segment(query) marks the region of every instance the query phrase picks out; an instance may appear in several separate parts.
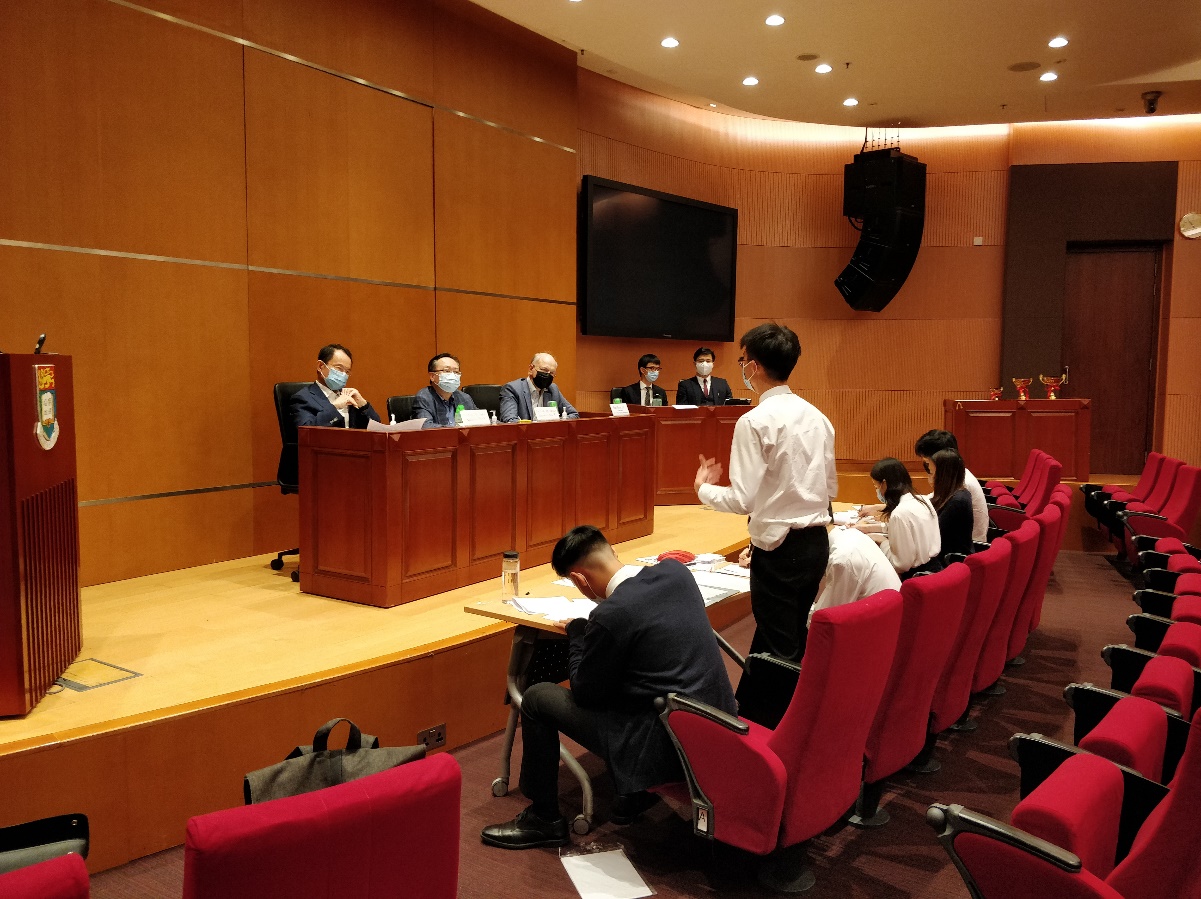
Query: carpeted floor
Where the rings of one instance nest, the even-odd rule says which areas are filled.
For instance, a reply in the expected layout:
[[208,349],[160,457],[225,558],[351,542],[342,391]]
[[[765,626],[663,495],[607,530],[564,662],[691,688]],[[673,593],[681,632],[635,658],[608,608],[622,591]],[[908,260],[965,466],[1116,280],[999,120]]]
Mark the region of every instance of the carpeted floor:
[[[957,802],[1005,821],[1017,800],[1017,768],[1008,755],[1006,741],[1015,732],[1035,732],[1070,741],[1071,718],[1060,694],[1069,681],[1090,681],[1108,685],[1109,673],[1099,654],[1103,644],[1131,639],[1123,621],[1136,608],[1130,601],[1131,588],[1101,555],[1065,551],[1057,561],[1047,594],[1040,628],[1031,637],[1024,655],[1028,663],[1005,674],[1007,693],[973,707],[979,730],[939,741],[940,772],[932,775],[899,775],[891,780],[882,804],[893,820],[881,830],[837,829],[813,840],[808,849],[818,884],[807,895],[815,899],[869,897],[879,899],[967,897],[967,890],[923,819],[927,806],[934,801]],[[623,828],[607,822],[613,787],[598,760],[577,750],[595,783],[596,819],[592,833],[573,841],[622,847],[658,897],[763,896],[754,879],[755,858],[693,838],[689,821],[662,803],[633,825]],[[489,787],[497,772],[500,734],[455,751],[463,770],[460,897],[577,896],[554,850],[510,852],[483,846],[477,837],[482,826],[511,818],[526,805],[519,793],[494,799]],[[92,877],[94,899],[177,899],[181,895],[183,852],[178,847]],[[566,773],[561,779],[562,806],[569,814],[580,808],[579,787]],[[748,645],[752,626],[746,620],[728,629],[724,635],[741,651]],[[519,762],[519,744],[512,761],[515,773]]]

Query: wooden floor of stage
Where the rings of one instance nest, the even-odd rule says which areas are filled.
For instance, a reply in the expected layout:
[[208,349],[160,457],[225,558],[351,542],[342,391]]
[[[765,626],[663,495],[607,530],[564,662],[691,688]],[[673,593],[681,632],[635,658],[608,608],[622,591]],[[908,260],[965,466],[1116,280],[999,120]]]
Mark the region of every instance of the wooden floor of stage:
[[[82,592],[83,649],[79,658],[97,660],[140,673],[138,677],[81,692],[65,689],[44,698],[27,717],[0,720],[0,755],[71,740],[281,690],[395,662],[503,631],[510,626],[463,612],[465,604],[492,594],[496,582],[481,583],[385,610],[301,593],[289,577],[290,565],[281,572],[271,571],[267,554],[86,588]],[[657,507],[653,535],[618,545],[618,553],[626,560],[675,548],[726,552],[746,543],[745,519],[694,506]],[[550,595],[562,588],[546,588],[555,577],[548,564],[522,571],[522,589]]]

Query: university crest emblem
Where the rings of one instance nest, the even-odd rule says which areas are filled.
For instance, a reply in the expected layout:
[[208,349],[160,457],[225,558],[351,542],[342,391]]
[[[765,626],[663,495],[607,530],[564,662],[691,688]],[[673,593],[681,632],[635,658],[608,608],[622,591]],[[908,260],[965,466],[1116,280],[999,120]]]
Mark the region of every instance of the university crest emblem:
[[54,369],[54,365],[34,365],[36,392],[37,422],[35,426],[35,435],[43,449],[50,450],[56,443],[61,429],[57,420],[57,404]]

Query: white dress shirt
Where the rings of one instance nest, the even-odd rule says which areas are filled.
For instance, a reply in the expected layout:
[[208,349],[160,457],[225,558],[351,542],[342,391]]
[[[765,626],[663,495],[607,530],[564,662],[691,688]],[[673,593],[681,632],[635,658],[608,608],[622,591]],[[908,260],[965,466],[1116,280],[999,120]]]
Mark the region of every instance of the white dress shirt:
[[[978,479],[969,471],[965,469],[964,478],[964,485],[971,497],[973,520],[972,540],[976,542],[987,542],[988,536],[989,520],[986,497]],[[933,493],[925,497],[933,502]]]
[[829,503],[837,494],[838,485],[834,453],[834,430],[828,419],[814,406],[791,391],[785,384],[762,393],[758,406],[737,420],[731,447],[730,486],[702,485],[697,493],[702,502],[719,511],[750,515],[749,532],[753,546],[771,551],[780,545],[790,530],[830,523]]
[[822,580],[819,594],[809,613],[810,621],[815,611],[850,603],[886,589],[900,589],[900,578],[883,552],[867,534],[855,529],[838,527],[830,532],[830,554],[825,574]]
[[902,574],[913,568],[924,564],[939,554],[942,547],[937,515],[929,501],[912,493],[904,494],[887,521],[883,538],[879,547],[898,573]]
[[[320,381],[316,381],[323,394],[330,400],[331,404],[338,395],[324,384]],[[344,426],[350,428],[349,419],[349,406],[339,409],[335,405],[335,410],[339,412],[344,422]]]

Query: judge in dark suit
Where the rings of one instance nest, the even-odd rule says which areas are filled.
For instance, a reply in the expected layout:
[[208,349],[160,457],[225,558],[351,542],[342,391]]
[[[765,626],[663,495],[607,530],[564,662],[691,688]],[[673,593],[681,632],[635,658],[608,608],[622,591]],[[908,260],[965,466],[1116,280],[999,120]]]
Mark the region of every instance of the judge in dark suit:
[[461,366],[458,357],[448,353],[439,353],[430,360],[427,367],[430,383],[416,394],[413,404],[413,418],[426,419],[426,427],[454,427],[456,411],[460,405],[466,410],[473,410],[477,408],[469,395],[459,389],[461,381]]
[[293,395],[289,406],[296,426],[323,426],[365,429],[369,420],[380,421],[379,416],[357,389],[346,386],[351,372],[352,360],[350,351],[339,344],[330,344],[321,348],[318,355],[317,380]]
[[723,405],[733,396],[727,380],[711,376],[716,356],[709,347],[699,347],[694,354],[694,364],[697,372],[696,376],[679,382],[677,389],[676,403],[683,405]]
[[513,821],[484,828],[481,839],[487,844],[514,849],[564,845],[568,842],[567,823],[558,806],[559,733],[564,734],[604,759],[614,779],[618,796],[611,820],[626,824],[656,801],[647,788],[682,779],[678,757],[654,707],[655,699],[675,691],[734,715],[735,698],[695,580],[685,567],[672,559],[635,571],[624,567],[598,528],[585,525],[573,529],[555,545],[551,566],[561,576],[568,576],[584,595],[599,602],[588,618],[568,621],[570,689],[550,682],[538,683],[525,691],[521,706],[523,744],[520,789],[532,804]]
[[548,353],[537,353],[532,359],[527,377],[506,383],[500,389],[498,422],[507,423],[533,419],[533,406],[545,407],[553,403],[569,418],[579,418],[579,413],[566,399],[553,381],[558,367],[557,361]]
[[621,393],[622,401],[628,405],[654,405],[653,399],[661,400],[659,405],[668,405],[667,392],[661,387],[655,386],[654,382],[658,379],[661,369],[660,358],[653,354],[645,354],[638,361],[639,381],[622,388]]

